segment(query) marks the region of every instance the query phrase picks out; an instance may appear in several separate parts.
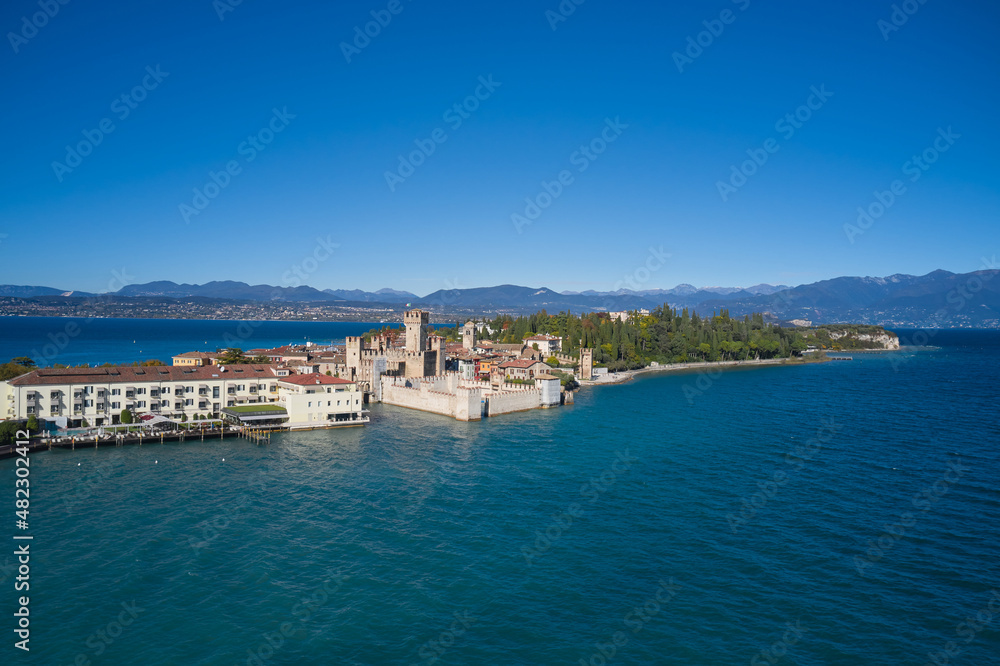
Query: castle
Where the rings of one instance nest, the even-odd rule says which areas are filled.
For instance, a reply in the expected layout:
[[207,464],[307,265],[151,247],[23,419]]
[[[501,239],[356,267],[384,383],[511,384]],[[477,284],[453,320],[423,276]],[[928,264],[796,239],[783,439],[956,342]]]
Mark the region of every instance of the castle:
[[429,313],[418,309],[404,312],[405,338],[405,348],[392,347],[390,337],[385,335],[372,337],[370,348],[366,348],[362,337],[350,336],[346,338],[345,364],[349,380],[356,382],[363,391],[374,394],[377,400],[380,396],[380,379],[382,375],[393,377],[418,378],[441,375],[445,374],[445,339],[437,336],[428,337]]
[[[522,378],[529,381],[509,381],[502,369],[496,369],[485,381],[474,373],[446,372],[446,345],[444,337],[428,335],[429,313],[418,309],[404,312],[405,346],[394,346],[394,336],[387,334],[374,335],[367,347],[362,337],[347,337],[342,377],[355,383],[372,401],[447,415],[465,421],[530,409],[554,407],[573,400],[570,396],[564,398],[559,377],[548,373],[549,366],[532,356],[549,352],[520,345],[505,345],[516,348],[509,356],[520,356],[533,350],[530,359],[521,358],[509,362],[528,364],[524,367],[542,367]],[[461,349],[453,345],[452,352],[467,360],[477,348],[476,325],[470,321],[461,328]],[[584,349],[580,357],[581,370],[590,378],[593,349]]]

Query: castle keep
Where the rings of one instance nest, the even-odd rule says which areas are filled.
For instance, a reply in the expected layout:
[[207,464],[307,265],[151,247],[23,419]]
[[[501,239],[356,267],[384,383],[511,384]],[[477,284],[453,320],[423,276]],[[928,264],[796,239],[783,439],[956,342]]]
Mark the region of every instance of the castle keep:
[[[405,344],[401,347],[395,346],[391,334],[376,335],[367,347],[362,337],[347,337],[344,364],[346,379],[355,382],[374,401],[447,415],[460,420],[478,420],[484,417],[523,410],[558,406],[562,401],[559,377],[547,374],[549,367],[539,360],[525,359],[510,362],[524,364],[536,371],[525,370],[523,380],[531,379],[527,385],[507,382],[502,368],[497,368],[487,382],[469,373],[446,372],[446,347],[444,337],[428,336],[429,313],[418,309],[404,312]],[[475,323],[469,322],[461,328],[462,345],[459,353],[472,354],[477,346]]]
[[345,363],[350,380],[357,382],[360,388],[380,399],[379,379],[382,375],[393,377],[418,378],[443,375],[445,371],[445,360],[444,339],[436,336],[428,338],[429,313],[416,309],[404,312],[405,338],[405,347],[401,349],[392,346],[390,337],[383,335],[373,337],[370,348],[365,348],[363,337],[350,336],[346,338]]

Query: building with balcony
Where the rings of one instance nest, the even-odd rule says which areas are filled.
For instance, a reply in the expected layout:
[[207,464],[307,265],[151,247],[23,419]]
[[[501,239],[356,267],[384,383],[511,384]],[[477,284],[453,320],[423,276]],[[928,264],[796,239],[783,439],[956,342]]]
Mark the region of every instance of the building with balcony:
[[278,383],[278,404],[286,409],[288,416],[288,426],[292,428],[325,427],[344,425],[359,425],[368,422],[368,411],[364,409],[363,393],[354,381],[314,373],[290,376],[281,379]]
[[259,403],[276,403],[279,399],[278,381],[289,376],[290,370],[269,365],[209,366],[171,366],[38,369],[14,379],[0,382],[0,416],[4,419],[23,419],[33,416],[55,422],[59,427],[79,427],[85,419],[91,426],[107,425],[119,422],[121,412],[128,408],[133,414],[152,413],[175,419],[191,418],[198,414],[219,414],[223,408],[236,405]]

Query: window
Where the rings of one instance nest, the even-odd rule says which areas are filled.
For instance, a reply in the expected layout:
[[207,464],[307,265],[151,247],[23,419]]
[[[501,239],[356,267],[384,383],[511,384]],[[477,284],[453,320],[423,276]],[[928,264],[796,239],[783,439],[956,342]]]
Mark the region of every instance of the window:
[[121,390],[119,389],[112,389],[111,391],[111,395],[116,396],[121,395]]
[[192,406],[193,404],[193,399],[187,399],[184,401],[184,405],[187,406]]
[[144,388],[138,388],[136,391],[137,394],[142,395],[146,393],[146,389]]
[[137,407],[141,408],[145,408],[146,406],[146,401],[138,401],[137,403]]
[[193,391],[193,387],[189,386],[185,387],[184,388],[184,393],[192,393]]
[[112,409],[120,409],[120,402],[112,402],[111,405]]
[[308,402],[308,407],[312,408],[312,402],[310,402],[312,401]]
[[217,400],[220,396],[220,388],[217,386],[213,386],[212,397]]

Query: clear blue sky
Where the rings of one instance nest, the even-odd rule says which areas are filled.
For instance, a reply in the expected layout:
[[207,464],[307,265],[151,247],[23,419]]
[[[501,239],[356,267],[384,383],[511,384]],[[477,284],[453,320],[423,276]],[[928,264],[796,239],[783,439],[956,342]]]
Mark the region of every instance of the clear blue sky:
[[[117,269],[134,282],[234,280],[291,285],[296,265],[317,288],[396,288],[417,292],[508,283],[576,290],[612,290],[625,276],[644,278],[651,245],[671,255],[641,286],[796,284],[837,276],[974,270],[1000,249],[1000,139],[997,126],[1000,10],[995,2],[929,0],[891,33],[892,1],[809,2],[748,0],[681,3],[586,1],[562,22],[553,20],[559,1],[484,3],[401,0],[387,25],[346,59],[343,48],[389,1],[242,3],[219,15],[227,0],[69,2],[35,31],[22,19],[42,11],[36,1],[10,0],[0,11],[4,136],[0,176],[0,282],[104,292]],[[852,243],[844,227],[898,178],[907,189]],[[519,234],[511,218],[566,169],[573,181]],[[718,184],[770,138],[777,151],[724,202]],[[404,182],[387,183],[386,173],[437,130],[447,138]],[[180,208],[233,159],[239,171],[203,210],[186,218]],[[914,183],[903,166],[950,126],[958,135]],[[115,127],[71,172],[55,165],[105,119]],[[832,92],[791,135],[775,123],[810,100],[812,86]],[[573,153],[601,135],[609,118],[627,125],[594,161]],[[675,57],[707,22],[718,33],[679,71]],[[244,142],[285,109],[296,117],[273,121],[281,129],[260,152]],[[483,98],[460,124],[447,111],[478,90]],[[142,101],[114,101],[145,82]],[[327,257],[317,237],[340,245]],[[491,92],[478,81],[490,78],[501,85]]]

